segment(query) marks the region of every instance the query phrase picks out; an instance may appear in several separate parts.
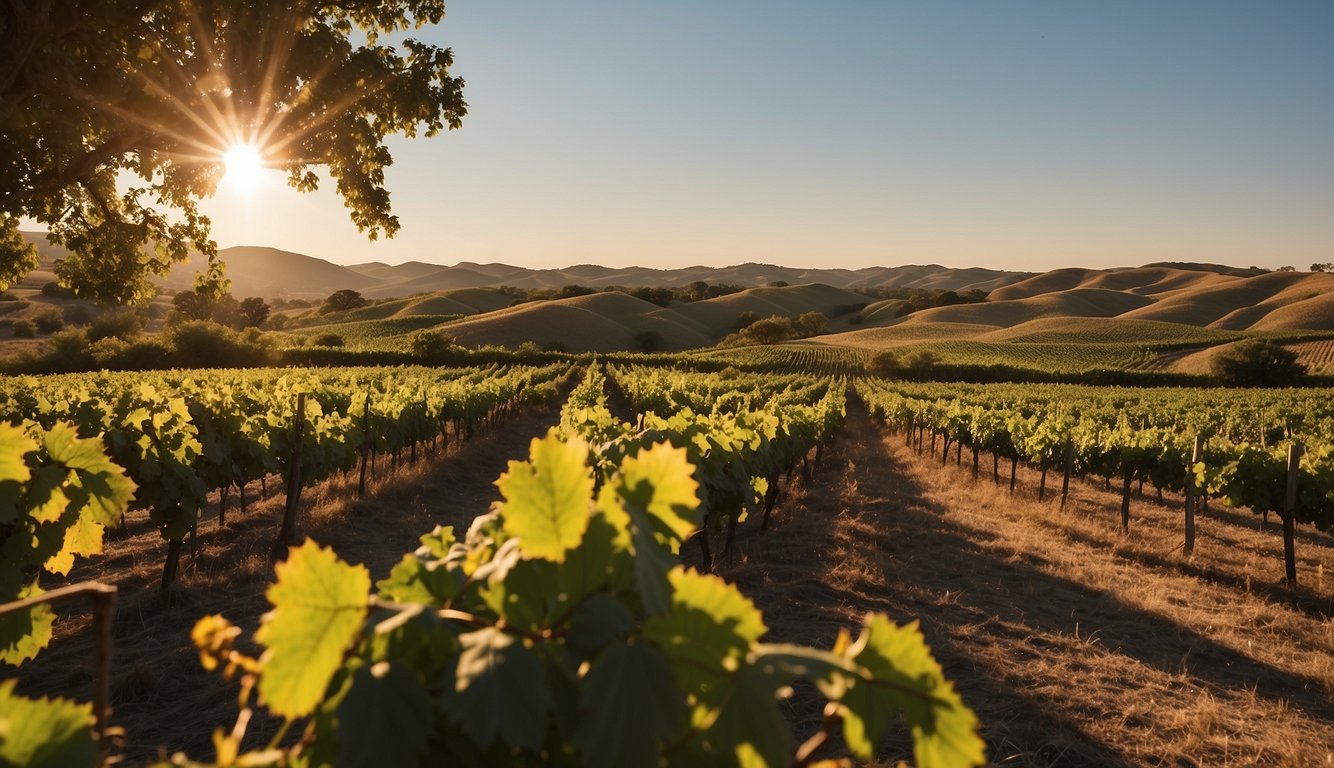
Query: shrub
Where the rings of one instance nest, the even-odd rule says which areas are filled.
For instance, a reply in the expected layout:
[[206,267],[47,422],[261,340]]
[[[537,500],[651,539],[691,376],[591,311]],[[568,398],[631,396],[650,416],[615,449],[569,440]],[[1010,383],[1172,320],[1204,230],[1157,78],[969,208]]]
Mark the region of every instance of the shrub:
[[45,370],[52,372],[73,372],[90,370],[96,363],[89,350],[89,345],[84,331],[77,329],[60,330],[52,336],[47,344],[42,360],[42,365]]
[[1215,355],[1211,362],[1211,372],[1214,378],[1226,386],[1280,387],[1294,385],[1307,373],[1306,367],[1297,362],[1298,353],[1266,340],[1249,339],[1239,342]]
[[173,326],[163,335],[177,365],[188,368],[219,367],[240,367],[266,364],[271,361],[272,354],[265,346],[248,343],[240,335],[225,326],[209,321],[188,321]]
[[902,375],[904,371],[904,367],[896,351],[887,350],[874,355],[865,367],[870,375],[886,378],[896,378]]
[[128,308],[117,308],[107,310],[91,321],[86,332],[91,343],[108,338],[118,338],[128,341],[140,333],[144,325],[144,319],[141,313],[136,310]]
[[345,340],[341,335],[334,333],[323,333],[311,337],[310,342],[313,346],[332,347],[341,347],[345,346]]
[[88,306],[80,304],[67,307],[64,311],[63,316],[64,321],[73,325],[83,326],[89,324],[92,319],[92,314]]
[[65,325],[64,317],[58,308],[50,308],[37,315],[33,320],[35,326],[38,332],[45,334],[53,334],[63,329]]
[[821,312],[817,311],[803,313],[798,317],[797,326],[802,334],[806,336],[815,336],[824,333],[828,325],[829,318]]
[[58,298],[72,298],[76,295],[72,289],[61,285],[56,281],[51,281],[46,283],[41,287],[40,291],[43,296]]
[[408,339],[410,352],[413,356],[429,362],[436,362],[446,357],[454,346],[454,339],[444,332],[421,329],[410,334]]
[[19,338],[30,339],[35,337],[35,329],[31,321],[21,319],[13,322],[12,327],[13,338]]

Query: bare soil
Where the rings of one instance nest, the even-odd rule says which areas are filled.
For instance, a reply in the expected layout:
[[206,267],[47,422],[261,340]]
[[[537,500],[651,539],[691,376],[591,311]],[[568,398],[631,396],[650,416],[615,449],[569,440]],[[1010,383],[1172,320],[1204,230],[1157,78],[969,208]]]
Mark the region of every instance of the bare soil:
[[[142,512],[127,522],[128,535],[108,541],[105,554],[80,562],[68,581],[92,579],[117,585],[120,591],[113,633],[112,724],[125,730],[122,754],[127,764],[142,764],[180,750],[195,759],[213,759],[211,734],[218,725],[230,728],[236,717],[237,685],[202,669],[188,633],[200,616],[221,613],[251,636],[268,604],[263,595],[274,574],[270,554],[285,503],[276,478],[270,478],[268,499],[257,500],[257,484],[250,487],[246,512],[239,512],[235,493],[228,502],[225,529],[217,527],[216,510],[201,525],[197,554],[182,553],[180,577],[165,606],[159,583],[166,545]],[[387,458],[377,460],[382,475],[370,482],[365,499],[356,499],[357,477],[336,478],[303,491],[300,532],[337,552],[347,562],[366,565],[373,580],[379,580],[436,525],[454,525],[459,532],[500,498],[494,483],[511,459],[527,458],[531,439],[544,433],[557,419],[557,403],[522,408],[469,440],[390,473]],[[74,603],[59,606],[55,640],[38,658],[19,669],[20,691],[29,695],[56,695],[91,700],[94,645],[90,613]],[[274,723],[254,722],[249,731],[251,746],[260,746],[273,734]]]
[[[1060,476],[1055,477],[1056,500],[1036,502],[1036,473],[1022,469],[1016,495],[991,483],[989,459],[979,480],[973,480],[968,454],[962,467],[908,449],[901,437],[884,434],[858,405],[850,404],[847,424],[808,487],[799,486],[763,536],[744,524],[740,559],[720,571],[752,597],[765,614],[770,640],[831,646],[841,626],[856,627],[868,611],[884,611],[900,623],[917,620],[951,680],[980,718],[992,764],[1052,766],[1334,765],[1334,633],[1329,617],[1334,598],[1334,549],[1328,536],[1302,530],[1298,544],[1300,588],[1285,588],[1278,526],[1259,531],[1259,519],[1243,512],[1214,509],[1200,521],[1194,556],[1181,554],[1181,512],[1146,499],[1134,500],[1129,534],[1120,532],[1120,497],[1097,484],[1076,483],[1064,511],[1059,506]],[[813,690],[798,688],[788,704],[800,730],[812,732],[819,727],[821,703]],[[885,760],[912,759],[906,734],[885,747]]]

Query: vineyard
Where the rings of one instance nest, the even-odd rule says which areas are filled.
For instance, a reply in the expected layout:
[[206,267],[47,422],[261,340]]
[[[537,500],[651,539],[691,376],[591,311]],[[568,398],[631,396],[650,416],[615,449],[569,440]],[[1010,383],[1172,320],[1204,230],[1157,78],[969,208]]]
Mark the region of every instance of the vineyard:
[[[929,570],[889,590],[896,567],[879,560],[929,529],[883,537],[906,522],[887,494],[927,492],[916,486],[881,489],[887,478],[951,469],[975,489],[953,493],[1025,494],[1062,509],[1074,494],[1104,496],[1120,509],[1117,524],[1081,528],[1084,539],[1179,536],[1170,575],[1211,556],[1221,538],[1194,526],[1246,527],[1234,507],[1281,519],[1284,591],[1265,592],[1328,617],[1327,532],[1334,522],[1334,391],[1148,390],[1052,385],[911,384],[863,378],[863,352],[803,344],[719,351],[704,357],[746,368],[704,373],[626,363],[521,367],[234,370],[23,377],[0,386],[0,531],[6,556],[0,574],[0,648],[0,758],[13,764],[92,765],[117,753],[117,697],[109,669],[114,591],[77,582],[138,529],[161,537],[159,602],[166,607],[196,586],[180,576],[206,525],[210,546],[268,538],[264,598],[191,615],[184,647],[231,697],[212,723],[189,729],[177,765],[210,757],[220,765],[502,764],[639,765],[809,765],[827,759],[911,759],[923,766],[977,765],[1013,753],[1043,764],[1064,764],[995,713],[992,685],[963,672],[965,642],[926,620],[956,603],[901,603],[899,597],[932,581]],[[494,500],[438,523],[407,556],[350,559],[336,529],[320,528],[334,543],[305,538],[303,491],[357,500],[391,490],[404,469],[466,459],[488,435],[509,431],[526,450],[507,449]],[[24,675],[42,666],[54,642],[97,650],[91,704],[26,689]],[[63,629],[53,604],[84,596],[93,607],[77,633]],[[1334,690],[1327,636],[1299,656],[1326,660],[1309,678],[1327,696]],[[812,635],[793,611],[842,607]],[[1093,557],[1119,557],[1135,545],[1109,540]],[[995,536],[1032,523],[1005,511]],[[866,527],[840,544],[829,538],[863,516]],[[813,606],[799,591],[828,578]],[[841,553],[831,562],[813,542],[826,540]],[[1245,572],[1246,593],[1270,576]],[[839,558],[874,570],[844,573]],[[798,563],[805,569],[786,582],[777,576]],[[819,514],[835,498],[858,500]],[[1284,764],[1281,750],[1255,761]],[[1087,744],[1071,754],[1103,755]],[[932,519],[958,522],[944,508]]]

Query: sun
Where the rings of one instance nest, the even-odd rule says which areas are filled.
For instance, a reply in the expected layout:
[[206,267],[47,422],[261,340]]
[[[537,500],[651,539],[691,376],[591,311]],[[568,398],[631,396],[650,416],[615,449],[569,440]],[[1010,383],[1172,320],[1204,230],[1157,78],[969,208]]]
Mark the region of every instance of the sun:
[[255,145],[247,143],[238,143],[227,149],[223,154],[225,173],[221,183],[248,194],[256,191],[264,179],[265,165],[262,154]]

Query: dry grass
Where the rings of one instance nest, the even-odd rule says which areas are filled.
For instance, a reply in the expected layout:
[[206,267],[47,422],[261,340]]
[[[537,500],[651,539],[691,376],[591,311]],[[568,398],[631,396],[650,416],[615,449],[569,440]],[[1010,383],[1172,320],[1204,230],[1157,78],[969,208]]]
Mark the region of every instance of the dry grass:
[[[981,720],[993,763],[1007,765],[1334,765],[1334,635],[1329,618],[1334,592],[1334,550],[1328,537],[1304,530],[1298,543],[1301,589],[1282,587],[1281,547],[1275,525],[1262,532],[1250,514],[1214,510],[1200,522],[1195,556],[1182,556],[1178,513],[1145,500],[1134,501],[1130,534],[1119,532],[1119,497],[1079,483],[1064,513],[1057,502],[1032,501],[1036,473],[1024,473],[1015,497],[963,469],[912,453],[898,437],[883,436],[856,407],[816,480],[817,492],[797,492],[778,512],[778,529],[744,538],[740,562],[724,571],[764,609],[771,639],[830,645],[839,626],[855,624],[866,611],[885,611],[898,621],[918,620],[945,668]],[[814,693],[800,690],[792,700],[793,716],[804,728],[818,727],[819,709]],[[908,757],[906,740],[888,745],[885,758]]]
[[[212,758],[211,732],[236,718],[235,685],[201,669],[188,632],[200,616],[221,612],[251,635],[269,604],[262,596],[274,573],[268,556],[285,503],[281,492],[256,502],[253,487],[249,506],[242,515],[230,499],[224,529],[217,528],[216,511],[201,525],[197,555],[183,553],[179,581],[165,606],[158,584],[166,546],[142,514],[131,517],[126,536],[108,542],[105,555],[79,563],[69,580],[97,579],[121,588],[114,629],[113,722],[127,731],[123,754],[131,765],[158,758],[159,749],[181,750],[195,758]],[[366,565],[375,581],[384,577],[403,554],[417,547],[419,536],[439,524],[462,528],[499,498],[494,483],[510,459],[527,457],[530,439],[546,430],[556,419],[554,404],[523,410],[443,455],[433,456],[371,482],[364,500],[356,500],[356,477],[335,478],[303,492],[301,531],[349,561]],[[93,644],[87,612],[71,605],[60,611],[56,638],[49,648],[19,671],[20,690],[30,695],[64,695],[86,700],[91,694]],[[273,723],[256,723],[250,728],[254,743],[272,734]]]

